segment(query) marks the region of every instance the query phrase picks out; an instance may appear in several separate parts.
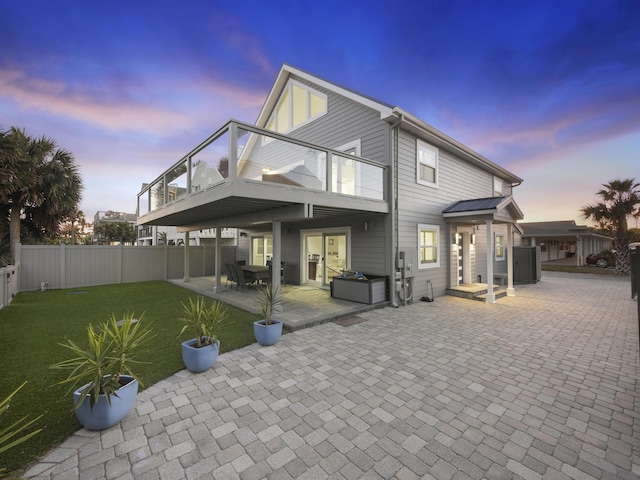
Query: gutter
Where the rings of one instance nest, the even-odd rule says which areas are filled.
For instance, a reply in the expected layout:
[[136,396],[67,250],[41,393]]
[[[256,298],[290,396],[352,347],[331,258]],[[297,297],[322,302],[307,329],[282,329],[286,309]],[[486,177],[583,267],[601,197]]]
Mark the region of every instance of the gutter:
[[399,254],[399,245],[398,204],[398,178],[397,174],[398,158],[399,130],[399,125],[404,121],[404,115],[400,112],[398,119],[390,125],[390,172],[391,178],[389,195],[392,202],[392,207],[390,212],[391,236],[391,250],[393,253],[390,260],[390,294],[391,306],[395,308],[399,306],[396,301],[395,280],[396,282],[396,260]]

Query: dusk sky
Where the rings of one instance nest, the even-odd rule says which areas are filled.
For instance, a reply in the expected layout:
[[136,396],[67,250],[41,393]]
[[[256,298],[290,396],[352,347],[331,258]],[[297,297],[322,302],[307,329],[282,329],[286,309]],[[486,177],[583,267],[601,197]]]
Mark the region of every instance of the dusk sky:
[[392,105],[397,105],[524,179],[513,195],[529,221],[580,220],[579,208],[596,200],[595,192],[611,179],[640,178],[640,1],[581,0],[305,1],[134,1],[0,0],[0,128],[23,127],[32,136],[48,135],[74,154],[85,186],[81,208],[90,221],[97,210],[136,212],[136,196],[144,182],[151,181],[231,118],[253,124],[283,62]]

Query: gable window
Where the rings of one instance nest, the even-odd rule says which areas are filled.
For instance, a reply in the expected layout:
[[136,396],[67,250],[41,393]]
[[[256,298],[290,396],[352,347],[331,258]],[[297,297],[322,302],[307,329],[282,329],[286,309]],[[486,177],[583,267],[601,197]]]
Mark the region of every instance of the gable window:
[[493,177],[493,196],[495,197],[504,195],[503,194],[503,184],[501,179],[497,177]]
[[[327,113],[327,96],[324,94],[294,80],[290,80],[287,84],[276,106],[272,115],[267,122],[266,129],[280,133],[287,133],[324,115]],[[267,143],[272,139],[265,138],[264,142]]]
[[418,269],[434,268],[439,267],[439,248],[440,228],[436,225],[432,225],[418,224],[418,252],[419,262]]
[[421,184],[431,186],[437,186],[438,182],[438,149],[418,139],[417,140],[417,155],[416,162],[417,176],[416,181]]
[[496,260],[504,260],[505,258],[504,243],[504,236],[502,235],[496,235],[495,240],[495,256]]

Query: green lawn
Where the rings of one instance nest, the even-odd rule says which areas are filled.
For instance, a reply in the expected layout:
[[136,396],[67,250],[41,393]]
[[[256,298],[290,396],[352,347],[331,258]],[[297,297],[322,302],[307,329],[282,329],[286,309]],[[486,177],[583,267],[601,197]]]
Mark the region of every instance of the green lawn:
[[581,266],[563,265],[548,263],[542,263],[542,271],[568,272],[569,273],[587,273],[603,275],[616,275],[614,267],[604,268],[599,268],[595,266]]
[[[27,384],[14,398],[8,413],[2,419],[1,429],[27,414],[33,418],[43,415],[34,428],[43,428],[42,433],[4,453],[0,461],[0,466],[18,472],[78,429],[80,425],[72,413],[72,398],[67,393],[68,386],[61,387],[56,385],[69,372],[49,369],[49,365],[68,358],[68,351],[59,345],[69,339],[86,344],[86,325],[105,322],[111,313],[119,316],[127,312],[134,312],[137,317],[144,312],[144,320],[152,323],[154,336],[144,360],[151,364],[141,366],[139,372],[146,388],[184,368],[181,357],[180,341],[190,338],[187,333],[177,338],[182,325],[177,319],[182,309],[181,302],[191,297],[198,297],[196,293],[168,282],[159,281],[18,294],[11,304],[0,311],[0,401],[27,379]],[[255,342],[252,323],[260,316],[229,306],[229,317],[220,330],[221,353],[236,349]]]

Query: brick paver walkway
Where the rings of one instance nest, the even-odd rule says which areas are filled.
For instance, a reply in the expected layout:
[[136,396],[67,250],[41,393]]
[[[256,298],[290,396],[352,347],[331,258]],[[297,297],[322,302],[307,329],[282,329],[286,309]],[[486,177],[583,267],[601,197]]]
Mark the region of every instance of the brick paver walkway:
[[188,479],[205,478],[280,479],[368,478],[484,479],[599,479],[640,478],[640,405],[638,387],[638,340],[636,303],[630,299],[630,283],[614,278],[545,273],[540,284],[517,287],[517,296],[492,305],[449,297],[398,309],[387,308],[360,314],[365,321],[346,327],[331,323],[291,333],[273,347],[250,346],[221,356],[212,370],[199,375],[181,372],[140,393],[135,409],[120,425],[99,433],[80,430],[28,472],[29,476],[58,479],[85,478]]

